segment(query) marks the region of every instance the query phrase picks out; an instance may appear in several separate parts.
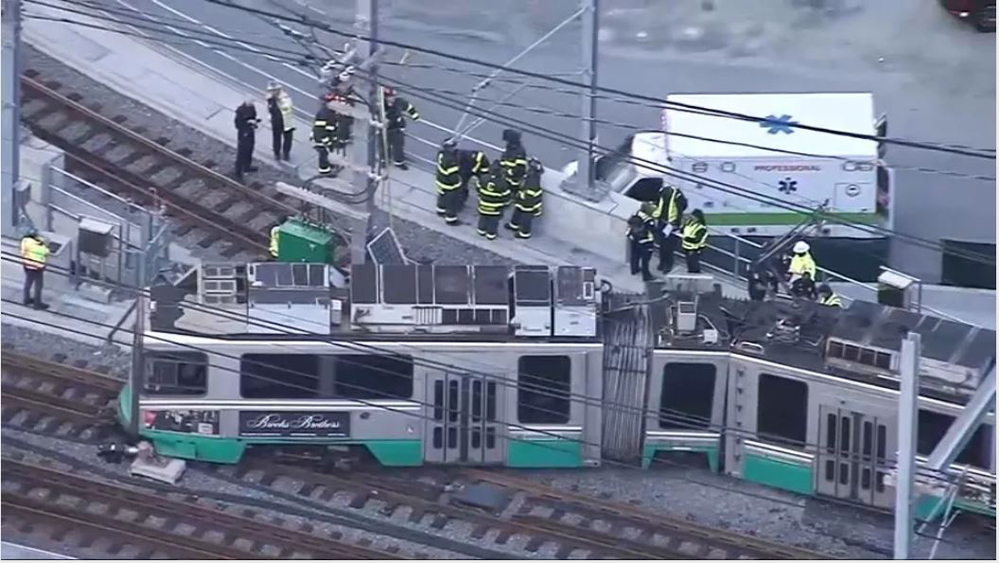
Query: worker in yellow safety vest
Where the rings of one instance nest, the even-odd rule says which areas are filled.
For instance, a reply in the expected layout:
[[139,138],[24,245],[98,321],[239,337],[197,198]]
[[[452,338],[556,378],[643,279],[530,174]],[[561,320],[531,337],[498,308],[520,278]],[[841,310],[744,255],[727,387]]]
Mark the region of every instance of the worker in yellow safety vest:
[[797,241],[793,247],[793,254],[788,268],[789,282],[794,283],[805,274],[809,274],[810,278],[815,282],[817,279],[817,266],[810,253],[810,245],[804,241]]
[[665,185],[660,191],[652,216],[657,222],[656,236],[659,247],[659,261],[658,270],[663,273],[668,273],[673,269],[674,252],[676,251],[680,233],[683,215],[687,207],[687,201],[682,191],[674,186]]
[[818,288],[819,303],[824,306],[837,307],[843,307],[843,306],[840,296],[833,292],[832,288],[828,285],[824,283],[819,285]]
[[272,260],[277,260],[279,253],[279,244],[280,228],[290,217],[286,216],[282,216],[274,226],[270,229],[269,244],[269,255]]
[[682,230],[682,248],[686,257],[687,267],[688,273],[700,273],[700,257],[703,251],[707,246],[707,239],[708,233],[706,221],[702,211],[699,209],[695,209],[685,224]]
[[20,250],[25,277],[25,282],[23,290],[23,301],[25,305],[32,304],[35,309],[47,309],[48,305],[42,302],[43,276],[50,250],[47,243],[38,233],[35,229],[30,229],[21,240]]

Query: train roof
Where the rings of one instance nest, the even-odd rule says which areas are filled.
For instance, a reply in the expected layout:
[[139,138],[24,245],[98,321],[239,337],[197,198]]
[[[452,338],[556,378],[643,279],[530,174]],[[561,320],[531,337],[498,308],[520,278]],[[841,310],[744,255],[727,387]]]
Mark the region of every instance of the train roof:
[[[897,389],[902,342],[910,331],[921,334],[921,353],[920,380],[922,393],[963,404],[978,387],[996,357],[996,331],[866,301],[855,300],[848,308],[826,307],[814,302],[781,298],[762,302],[728,298],[716,292],[694,294],[675,291],[651,307],[657,347],[663,349],[729,351],[800,369],[820,372]],[[698,329],[681,334],[676,330],[677,302],[696,303]],[[705,338],[706,328],[712,335]]]
[[206,304],[220,281],[204,278],[197,293],[174,286],[152,287],[151,332],[193,335],[225,341],[378,341],[390,343],[428,342],[628,345],[680,351],[712,351],[742,354],[785,366],[898,388],[902,343],[908,331],[922,336],[921,391],[958,404],[967,401],[995,360],[996,331],[856,299],[847,309],[823,306],[811,301],[781,298],[760,302],[725,297],[710,276],[675,276],[647,285],[646,295],[601,290],[592,268],[532,266],[354,266],[349,287],[330,283],[327,273],[297,285],[260,286],[270,270],[251,263],[244,276],[247,285],[242,302]]

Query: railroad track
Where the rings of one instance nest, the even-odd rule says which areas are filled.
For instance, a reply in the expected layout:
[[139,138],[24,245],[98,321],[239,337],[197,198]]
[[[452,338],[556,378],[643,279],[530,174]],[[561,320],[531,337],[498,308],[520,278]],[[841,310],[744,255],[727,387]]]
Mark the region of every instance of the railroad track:
[[[219,163],[208,160],[198,163],[186,148],[168,149],[170,140],[164,137],[150,139],[143,136],[144,129],[126,127],[127,118],[92,101],[85,105],[80,94],[60,92],[61,84],[53,81],[45,82],[36,70],[29,69],[21,76],[22,100],[21,119],[37,137],[65,151],[67,170],[144,206],[164,210],[171,217],[175,236],[192,248],[209,249],[227,259],[258,257],[266,254],[269,230],[282,215],[298,213],[301,204],[260,183],[244,185],[215,170]],[[105,109],[112,117],[101,114]]]
[[5,348],[1,365],[3,381],[0,390],[2,397],[2,420],[5,425],[10,424],[21,413],[17,426],[23,428],[35,428],[42,422],[52,431],[60,430],[68,422],[71,426],[68,433],[83,435],[86,431],[89,439],[99,438],[114,425],[114,403],[124,383],[121,379],[96,371],[30,356]]
[[278,518],[261,519],[263,515],[252,509],[242,509],[239,514],[200,500],[197,496],[189,495],[182,498],[171,498],[161,493],[134,489],[73,473],[22,461],[5,455],[2,466],[4,489],[2,495],[3,519],[15,518],[22,529],[44,526],[57,541],[72,533],[92,538],[113,539],[116,552],[126,544],[140,550],[137,559],[160,557],[192,559],[300,558],[327,559],[401,559],[397,547],[382,549],[343,540],[337,533],[323,534],[306,524],[298,524]]
[[[504,474],[478,469],[463,470],[463,475],[471,481],[491,484],[524,494],[527,500],[522,507],[522,513],[530,512],[535,507],[551,509],[546,516],[522,515],[525,519],[542,528],[574,520],[571,526],[584,536],[596,532],[595,524],[602,521],[611,528],[613,534],[629,529],[638,530],[638,542],[653,542],[667,549],[675,550],[687,558],[760,559],[829,559],[822,554],[729,531],[696,524],[683,519],[650,512],[629,504],[608,501],[545,486],[534,482]],[[657,535],[661,540],[653,540]]]
[[[431,529],[441,529],[451,521],[456,520],[472,524],[471,533],[461,541],[482,544],[490,531],[496,530],[491,542],[500,546],[516,536],[526,538],[524,550],[535,553],[548,543],[558,545],[553,556],[559,559],[574,557],[636,559],[747,558],[815,559],[825,558],[820,554],[771,543],[729,532],[696,525],[686,521],[643,512],[634,507],[614,505],[585,497],[576,498],[560,491],[520,480],[502,480],[487,472],[462,472],[463,476],[475,477],[465,485],[487,482],[498,484],[509,492],[506,504],[488,509],[462,502],[454,487],[405,478],[395,478],[382,473],[317,472],[300,464],[290,465],[260,458],[249,458],[238,469],[237,478],[255,480],[270,487],[281,475],[300,482],[298,495],[326,500],[338,492],[351,494],[350,508],[362,509],[372,502],[382,503],[380,514],[390,517],[399,510],[409,510],[409,521],[416,523],[428,518]],[[544,517],[529,513],[543,501],[563,506]],[[515,494],[520,492],[526,495],[528,502],[510,510]],[[620,533],[626,525],[643,531],[636,539]],[[590,524],[600,520],[611,525],[607,531],[597,529]]]

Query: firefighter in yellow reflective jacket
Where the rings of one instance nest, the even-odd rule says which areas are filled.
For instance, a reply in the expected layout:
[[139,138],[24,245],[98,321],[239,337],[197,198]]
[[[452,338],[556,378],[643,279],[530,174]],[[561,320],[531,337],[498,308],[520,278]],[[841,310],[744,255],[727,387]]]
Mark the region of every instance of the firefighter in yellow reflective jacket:
[[526,152],[521,141],[521,132],[511,129],[507,129],[503,131],[503,139],[506,144],[505,149],[500,159],[504,172],[504,176],[508,184],[512,190],[519,190],[523,183],[527,170],[527,161]]
[[460,224],[458,217],[461,201],[460,191],[461,185],[460,170],[458,157],[457,144],[453,139],[448,139],[443,142],[437,157],[436,190],[438,195],[437,204],[437,214],[445,218],[447,225],[456,225]]
[[689,273],[700,273],[700,258],[703,251],[707,246],[708,231],[704,215],[700,209],[695,209],[685,224],[682,230],[682,248],[686,255],[687,269]]
[[820,305],[835,307],[843,307],[841,299],[832,289],[829,285],[824,283],[819,285],[817,291]]
[[477,190],[479,184],[485,183],[490,167],[490,161],[484,152],[477,150],[466,149],[458,151],[461,183],[460,196],[460,208],[464,208],[469,196],[469,183],[473,177],[477,177]]
[[337,129],[341,117],[334,111],[332,104],[326,103],[318,111],[313,122],[312,137],[318,156],[318,170],[320,174],[325,175],[334,172],[329,160],[329,153],[336,148],[339,148]]
[[478,234],[492,240],[497,238],[497,232],[504,209],[510,201],[511,195],[511,190],[506,180],[502,167],[498,162],[491,165],[488,180],[479,187],[479,194],[478,211],[479,215]]
[[679,241],[682,219],[687,206],[687,201],[681,190],[667,184],[661,190],[652,215],[657,221],[657,228],[656,232],[659,246],[659,260],[658,271],[669,274],[673,267],[674,255]]
[[655,221],[651,215],[654,206],[647,203],[642,206],[638,212],[629,218],[626,234],[629,245],[630,272],[634,275],[642,272],[643,281],[650,281],[654,279],[649,269],[649,264],[655,244]]
[[515,232],[516,237],[526,239],[531,237],[532,222],[535,217],[541,216],[543,191],[541,184],[541,178],[544,172],[544,168],[539,160],[531,157],[528,162],[528,169],[524,183],[517,192],[514,199],[514,210],[512,218],[505,226]]
[[20,241],[20,250],[25,278],[23,290],[23,303],[27,305],[32,304],[35,309],[47,309],[48,305],[42,302],[43,275],[50,250],[45,240],[32,227]]
[[405,159],[405,136],[406,118],[416,121],[420,119],[420,115],[416,108],[408,101],[401,97],[396,97],[393,87],[383,87],[383,108],[386,124],[386,134],[389,153],[393,164],[403,170],[408,169]]

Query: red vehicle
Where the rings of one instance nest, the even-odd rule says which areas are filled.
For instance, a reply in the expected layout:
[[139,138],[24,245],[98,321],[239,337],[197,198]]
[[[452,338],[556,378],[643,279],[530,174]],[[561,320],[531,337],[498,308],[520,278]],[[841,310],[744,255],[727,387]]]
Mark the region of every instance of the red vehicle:
[[952,14],[958,17],[972,21],[978,30],[985,32],[991,31],[995,32],[996,28],[996,0],[940,0],[941,5]]

